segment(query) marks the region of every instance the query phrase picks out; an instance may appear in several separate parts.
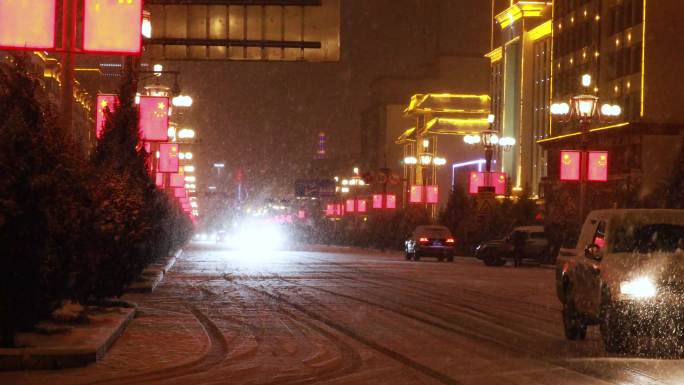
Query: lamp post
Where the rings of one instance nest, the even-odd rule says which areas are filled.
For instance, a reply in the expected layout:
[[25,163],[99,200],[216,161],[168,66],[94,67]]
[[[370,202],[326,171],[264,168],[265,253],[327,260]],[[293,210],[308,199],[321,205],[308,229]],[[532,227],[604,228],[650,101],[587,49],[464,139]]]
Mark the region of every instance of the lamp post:
[[[578,121],[580,130],[580,148],[581,152],[580,161],[580,174],[579,215],[580,223],[584,221],[586,200],[587,167],[585,167],[588,163],[587,153],[589,141],[588,135],[591,125],[594,120],[611,120],[621,115],[621,107],[617,105],[604,104],[598,111],[599,99],[596,95],[582,94],[571,97],[568,104],[567,102],[555,103],[551,105],[550,110],[552,115],[560,117],[562,121],[569,122],[575,119]],[[581,79],[582,86],[586,88],[591,87],[592,81],[592,77],[588,74],[584,74]]]
[[493,129],[494,115],[490,114],[488,117],[489,127],[487,130],[483,130],[479,135],[464,135],[464,142],[471,145],[481,144],[485,152],[485,160],[486,182],[487,189],[491,187],[490,179],[492,160],[494,152],[498,147],[504,151],[509,151],[516,143],[515,139],[511,137],[500,137],[498,131]]

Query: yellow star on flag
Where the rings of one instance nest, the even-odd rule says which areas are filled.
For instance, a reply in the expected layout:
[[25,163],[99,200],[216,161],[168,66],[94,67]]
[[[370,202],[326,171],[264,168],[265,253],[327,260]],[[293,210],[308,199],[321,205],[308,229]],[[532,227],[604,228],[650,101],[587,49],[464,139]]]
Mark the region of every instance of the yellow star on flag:
[[106,100],[102,100],[101,104],[102,108],[108,107],[107,106],[108,104]]
[[163,110],[165,109],[165,103],[161,102],[159,103],[158,104],[158,109]]

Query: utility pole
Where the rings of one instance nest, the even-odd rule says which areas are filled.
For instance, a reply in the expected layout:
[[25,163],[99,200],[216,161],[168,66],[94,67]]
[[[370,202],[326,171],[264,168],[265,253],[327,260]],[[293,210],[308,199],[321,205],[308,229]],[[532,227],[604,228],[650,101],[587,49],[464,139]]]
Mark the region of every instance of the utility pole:
[[74,52],[75,46],[76,24],[76,0],[63,0],[62,43],[63,50],[61,64],[62,66],[60,79],[61,87],[61,113],[62,125],[67,133],[74,136],[73,127],[73,92],[74,86],[75,56]]

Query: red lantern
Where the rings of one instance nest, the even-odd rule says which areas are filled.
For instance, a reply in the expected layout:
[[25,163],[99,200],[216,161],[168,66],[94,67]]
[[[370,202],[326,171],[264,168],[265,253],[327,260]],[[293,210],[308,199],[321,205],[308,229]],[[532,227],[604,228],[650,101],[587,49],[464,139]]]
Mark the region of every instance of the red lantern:
[[140,118],[139,127],[143,141],[168,141],[168,123],[169,101],[169,97],[149,96],[141,96],[139,105],[140,111]]
[[560,156],[560,181],[580,181],[580,163],[581,155],[580,151],[568,150],[562,150]]
[[102,137],[102,133],[106,120],[105,114],[104,112],[107,107],[110,112],[114,112],[119,102],[118,100],[118,96],[113,94],[98,94],[97,97],[96,129],[96,138],[99,139]]
[[85,52],[136,55],[141,54],[142,38],[142,0],[84,0],[83,12],[84,16],[83,27],[83,48]]
[[187,196],[187,192],[185,188],[183,187],[179,187],[181,188],[174,188],[174,196],[177,198],[186,198]]
[[184,175],[177,173],[171,173],[170,176],[169,187],[183,187],[185,186]]
[[56,0],[1,0],[0,5],[0,48],[26,50],[55,50]]
[[587,178],[589,181],[593,181],[606,182],[608,179],[608,151],[590,151],[588,154],[588,171]]
[[426,190],[426,203],[434,203],[432,204],[438,203],[439,199],[439,191],[438,186],[434,185],[429,185],[431,186],[425,186]]
[[409,202],[412,203],[422,203],[423,201],[423,186],[421,185],[412,185],[410,188],[410,197]]
[[163,143],[159,145],[159,155],[160,153],[158,171],[168,173],[178,173],[179,169],[178,148],[178,144],[174,143]]

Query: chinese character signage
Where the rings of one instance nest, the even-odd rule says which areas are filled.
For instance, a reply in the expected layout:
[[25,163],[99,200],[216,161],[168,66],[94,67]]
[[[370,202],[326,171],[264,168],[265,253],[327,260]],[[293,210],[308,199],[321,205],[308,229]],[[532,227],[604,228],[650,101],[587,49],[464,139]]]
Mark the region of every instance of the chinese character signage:
[[168,135],[169,97],[147,96],[140,96],[140,119],[139,126],[142,140],[147,141],[168,141]]
[[83,43],[83,48],[85,52],[99,53],[139,55],[141,51],[142,35],[141,31],[142,21],[142,0],[84,0]]
[[581,155],[580,151],[566,150],[562,150],[560,157],[560,181],[580,181]]
[[105,110],[109,109],[110,113],[114,112],[118,103],[118,96],[113,94],[98,94],[97,97],[96,127],[96,138],[101,139],[104,128],[106,121]]
[[588,171],[587,178],[589,181],[593,181],[606,182],[608,179],[608,151],[590,151],[588,154]]
[[56,0],[0,0],[0,48],[36,50],[51,50],[55,48]]

